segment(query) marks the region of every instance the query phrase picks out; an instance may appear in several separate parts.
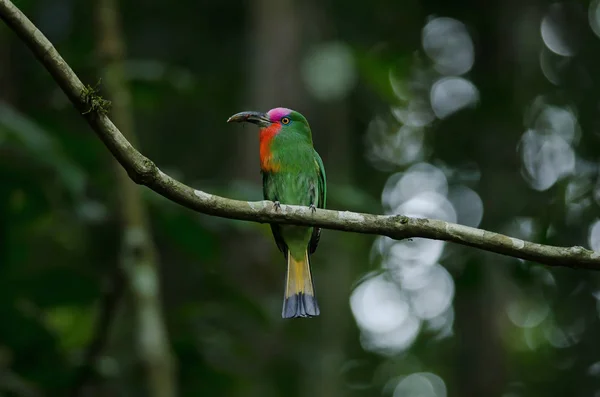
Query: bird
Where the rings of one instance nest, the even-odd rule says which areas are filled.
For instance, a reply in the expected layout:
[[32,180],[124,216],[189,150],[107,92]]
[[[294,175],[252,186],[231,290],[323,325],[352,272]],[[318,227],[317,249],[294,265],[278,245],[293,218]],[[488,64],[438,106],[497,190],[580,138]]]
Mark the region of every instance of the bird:
[[[262,177],[264,199],[272,201],[276,210],[281,208],[281,204],[307,206],[314,212],[319,208],[326,208],[326,176],[323,162],[320,156],[314,148],[311,129],[307,120],[300,112],[279,106],[264,113],[256,111],[246,111],[234,114],[226,122],[251,123],[259,126],[259,158]],[[320,316],[320,310],[316,297],[311,268],[311,256],[316,250],[320,240],[321,227],[285,225],[271,223],[270,227],[276,244],[287,262],[287,266],[282,313],[282,318],[304,318]]]

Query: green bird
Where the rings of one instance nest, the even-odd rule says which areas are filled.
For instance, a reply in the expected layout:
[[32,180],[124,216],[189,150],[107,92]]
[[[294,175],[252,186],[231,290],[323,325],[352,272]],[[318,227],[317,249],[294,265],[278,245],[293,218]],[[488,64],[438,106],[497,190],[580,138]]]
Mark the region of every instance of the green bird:
[[[322,159],[313,147],[312,134],[308,121],[301,113],[286,108],[276,108],[265,113],[250,111],[238,113],[229,118],[227,122],[249,122],[259,126],[260,167],[263,181],[263,197],[275,203],[277,209],[283,204],[308,206],[314,211],[318,208],[325,208],[326,198],[326,177]],[[317,303],[310,265],[310,258],[317,248],[322,230],[316,227],[270,224],[276,245],[287,260],[287,268],[282,318],[312,317],[319,315],[320,311]]]

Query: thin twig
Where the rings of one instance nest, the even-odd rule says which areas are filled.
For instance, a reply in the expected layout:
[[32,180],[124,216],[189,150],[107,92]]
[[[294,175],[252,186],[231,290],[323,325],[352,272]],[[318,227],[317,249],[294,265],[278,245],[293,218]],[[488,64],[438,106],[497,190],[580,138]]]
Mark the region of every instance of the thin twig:
[[85,352],[81,365],[76,375],[71,389],[70,396],[75,397],[80,396],[94,374],[94,368],[106,345],[124,289],[124,281],[121,270],[117,268],[110,277],[102,298],[100,304],[99,312],[94,329],[95,333]]
[[[433,219],[412,218],[400,215],[374,215],[350,212],[318,209],[314,214],[306,207],[283,205],[277,211],[269,201],[250,202],[228,199],[196,190],[172,178],[159,170],[155,164],[136,150],[114,125],[107,115],[92,111],[84,116],[94,131],[136,183],[144,185],[165,197],[186,207],[202,213],[227,218],[266,223],[275,223],[318,226],[330,229],[369,234],[377,234],[399,239],[418,237],[449,241],[485,250],[554,266],[564,266],[600,270],[600,253],[580,247],[560,247],[538,244],[479,229]],[[88,109],[81,98],[84,86],[68,65],[42,33],[8,0],[0,0],[0,16],[30,48],[81,113]]]

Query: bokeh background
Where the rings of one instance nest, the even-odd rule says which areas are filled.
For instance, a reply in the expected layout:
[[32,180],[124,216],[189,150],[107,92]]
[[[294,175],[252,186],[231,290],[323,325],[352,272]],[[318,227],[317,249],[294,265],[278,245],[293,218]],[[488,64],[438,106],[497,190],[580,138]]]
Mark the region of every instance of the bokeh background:
[[[0,396],[307,396],[467,397],[600,396],[600,284],[595,272],[554,268],[433,240],[394,240],[325,230],[312,263],[322,315],[316,319],[281,321],[284,262],[271,237],[269,226],[199,215],[130,182],[42,66],[4,24],[0,22]],[[225,124],[231,113],[285,106],[301,111],[311,123],[315,145],[324,160],[328,178],[328,207],[334,209],[432,217],[508,234],[515,237],[553,245],[581,245],[600,252],[600,98],[600,1],[348,0],[164,1],[146,0],[19,0],[17,4],[45,34],[86,84],[96,85],[113,104],[111,114],[116,124],[164,171],[197,189],[238,199],[262,199],[256,127]]]

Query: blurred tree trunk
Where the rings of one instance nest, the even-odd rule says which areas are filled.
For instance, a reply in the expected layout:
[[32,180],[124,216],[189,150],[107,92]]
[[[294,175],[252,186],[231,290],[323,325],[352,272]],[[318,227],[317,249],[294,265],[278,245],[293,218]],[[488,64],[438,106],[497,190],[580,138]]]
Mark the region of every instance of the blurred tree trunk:
[[[355,326],[350,312],[349,299],[353,283],[362,269],[360,258],[366,258],[370,241],[359,235],[323,230],[319,248],[313,256],[313,264],[317,294],[321,308],[321,321],[319,343],[314,352],[316,366],[306,373],[304,396],[334,397],[347,395],[347,390],[342,369],[348,358],[345,353],[345,347]],[[357,187],[352,171],[356,153],[362,153],[362,140],[355,140],[350,122],[351,112],[347,96],[323,101],[313,101],[308,112],[315,146],[323,160],[327,176],[329,193],[337,187]],[[307,24],[308,43],[318,45],[334,38],[337,33],[331,29],[335,24],[333,15],[329,15],[322,2],[313,1],[306,3],[303,15],[305,21],[312,21]],[[328,209],[335,205],[330,193],[327,203]]]
[[[314,351],[319,357],[315,369],[307,374],[305,395],[328,397],[345,396],[347,392],[342,375],[342,368],[347,359],[344,352],[350,328],[354,327],[349,307],[349,298],[353,283],[364,266],[360,266],[360,258],[366,258],[368,239],[355,234],[341,233],[324,229],[319,248],[313,257],[314,266],[319,277],[315,280],[318,297],[322,312],[321,333],[319,340],[319,348]],[[353,153],[360,152],[353,150],[353,145],[363,143],[352,139],[352,132],[348,122],[349,113],[346,101],[342,99],[320,107],[320,123],[313,123],[314,134],[322,144],[316,147],[323,159],[327,174],[329,192],[333,182],[339,186],[346,185],[353,185],[352,169]],[[327,204],[331,205],[331,197]]]
[[[136,319],[135,334],[139,357],[145,373],[146,383],[146,390],[143,394],[155,397],[172,397],[176,395],[176,383],[174,373],[174,364],[167,335],[160,294],[160,281],[158,259],[148,218],[148,213],[141,194],[141,188],[131,181],[125,171],[115,161],[116,189],[121,214],[122,240],[120,265],[129,287]],[[136,139],[130,93],[123,69],[123,60],[125,56],[125,44],[120,24],[117,0],[97,0],[96,17],[96,27],[98,38],[98,52],[104,64],[104,81],[107,94],[112,101],[111,116],[115,123],[134,146],[139,147]]]
[[469,397],[476,397],[484,395],[502,396],[506,382],[506,373],[504,351],[499,329],[500,321],[496,314],[504,312],[497,285],[501,284],[499,280],[495,280],[498,274],[497,258],[489,256],[483,260],[482,255],[477,255],[475,260],[468,263],[466,271],[455,280],[458,286],[455,301],[456,318],[455,323],[456,338],[458,343],[458,352],[453,361],[461,364],[455,366],[458,389],[454,395]]
[[[476,59],[472,77],[483,98],[489,98],[481,103],[468,128],[462,125],[456,134],[469,134],[474,143],[464,154],[478,164],[481,170],[481,179],[478,190],[484,206],[484,215],[481,227],[487,230],[502,230],[508,219],[521,211],[523,203],[522,198],[527,196],[519,171],[516,148],[522,131],[522,119],[521,110],[515,98],[517,90],[515,86],[517,68],[515,62],[518,57],[515,45],[518,41],[519,30],[512,29],[518,17],[516,12],[519,8],[513,1],[505,2],[496,2],[483,9],[474,1],[471,6],[482,11],[469,22],[478,33],[478,44],[476,48]],[[457,366],[458,394],[467,397],[501,395],[505,392],[508,375],[506,364],[506,353],[501,336],[503,315],[506,306],[504,290],[510,260],[493,254],[472,252],[473,260],[469,261],[463,274],[457,277],[456,316],[455,326],[460,351],[456,361],[464,364]]]

